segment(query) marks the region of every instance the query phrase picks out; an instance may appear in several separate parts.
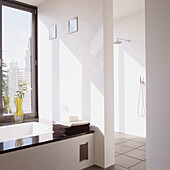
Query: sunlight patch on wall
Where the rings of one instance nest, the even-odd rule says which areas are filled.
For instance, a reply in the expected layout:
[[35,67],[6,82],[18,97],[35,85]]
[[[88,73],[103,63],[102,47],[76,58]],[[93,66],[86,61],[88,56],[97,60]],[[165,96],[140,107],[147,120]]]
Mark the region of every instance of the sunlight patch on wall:
[[119,46],[115,45],[114,48],[114,107],[115,119],[114,123],[115,121],[115,130],[118,131],[119,131],[119,121],[120,123],[119,118]]
[[[52,66],[51,59],[52,61],[51,51],[52,47],[48,37],[49,33],[48,29],[43,23],[40,18],[38,24],[39,29],[38,44],[38,55],[39,53],[38,64],[39,69],[38,73],[39,89],[38,87],[39,95],[39,118],[45,120],[52,120],[52,71],[51,64]],[[48,56],[48,60],[47,58]]]
[[98,127],[100,131],[101,131],[103,135],[104,133],[104,120],[103,122],[104,118],[104,97],[103,95],[98,89],[93,82],[90,82],[90,101],[91,115],[90,113],[91,117],[91,124],[93,124]]
[[60,67],[59,71],[60,79],[59,77],[60,87],[60,121],[65,122],[67,122],[69,118],[69,116],[78,116],[80,120],[82,117],[82,65],[78,59],[73,54],[64,43],[60,40],[59,50],[60,62]]
[[94,55],[98,55],[99,54],[101,49],[103,49],[103,27],[101,27],[97,33],[96,32],[95,36],[92,41],[91,46],[92,52]]

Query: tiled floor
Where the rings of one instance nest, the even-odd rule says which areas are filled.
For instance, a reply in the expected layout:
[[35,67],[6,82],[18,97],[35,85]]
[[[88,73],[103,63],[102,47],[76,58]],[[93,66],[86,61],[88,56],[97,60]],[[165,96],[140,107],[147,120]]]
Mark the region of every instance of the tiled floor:
[[[116,159],[115,157],[116,163],[116,165],[112,167],[105,169],[108,170],[146,170],[145,165],[146,167],[146,161],[145,163],[146,157],[146,139],[144,138],[134,136],[116,132],[115,135],[115,149],[116,155],[115,153]],[[94,167],[87,168],[86,170],[101,170],[103,169],[96,166],[92,166]]]

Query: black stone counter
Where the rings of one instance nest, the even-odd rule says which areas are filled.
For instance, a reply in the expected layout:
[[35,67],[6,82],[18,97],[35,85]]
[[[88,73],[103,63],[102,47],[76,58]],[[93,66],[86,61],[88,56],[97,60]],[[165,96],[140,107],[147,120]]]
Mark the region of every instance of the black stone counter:
[[89,134],[94,133],[94,131],[93,130],[89,130],[88,132],[81,133],[73,135],[60,135],[60,136],[54,132],[52,136],[48,139],[46,139],[43,141],[40,136],[34,136],[32,137],[19,139],[15,140],[5,141],[0,143],[0,154],[3,154],[20,150],[29,148],[34,147],[51,143],[63,140],[66,140],[72,138]]

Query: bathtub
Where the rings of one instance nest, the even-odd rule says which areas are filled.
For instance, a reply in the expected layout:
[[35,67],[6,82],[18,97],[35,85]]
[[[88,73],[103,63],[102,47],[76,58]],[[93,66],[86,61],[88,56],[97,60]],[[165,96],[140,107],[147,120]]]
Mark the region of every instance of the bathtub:
[[[45,170],[49,169],[50,170],[55,170],[53,169],[62,170],[77,170],[84,169],[93,165],[94,165],[94,133],[87,134],[83,135],[70,137],[67,139],[60,140],[56,140],[53,136],[52,126],[47,125],[42,123],[33,122],[31,123],[25,123],[0,127],[0,140],[3,141],[0,145],[1,152],[0,157],[0,169],[5,170],[13,169],[22,170],[38,169]],[[88,142],[88,160],[80,161],[80,145],[87,144]],[[32,138],[32,136],[37,136],[39,137]],[[53,138],[49,139],[50,135]],[[48,142],[44,142],[45,139]]]
[[5,126],[0,127],[0,142],[12,140],[26,138],[35,136],[39,136],[40,137],[40,141],[45,141],[46,139],[49,140],[49,138],[52,138],[53,131],[52,130],[52,126],[44,124],[37,122],[32,122],[28,123],[17,124]]

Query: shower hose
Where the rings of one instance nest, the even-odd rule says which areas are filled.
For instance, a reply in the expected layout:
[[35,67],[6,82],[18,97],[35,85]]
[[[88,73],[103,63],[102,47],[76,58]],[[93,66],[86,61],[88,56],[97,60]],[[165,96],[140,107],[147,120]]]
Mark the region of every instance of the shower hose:
[[145,80],[142,80],[141,76],[140,78],[140,85],[139,96],[138,105],[137,112],[139,116],[145,119],[146,117],[146,102],[145,97],[146,99],[146,82],[143,81]]

